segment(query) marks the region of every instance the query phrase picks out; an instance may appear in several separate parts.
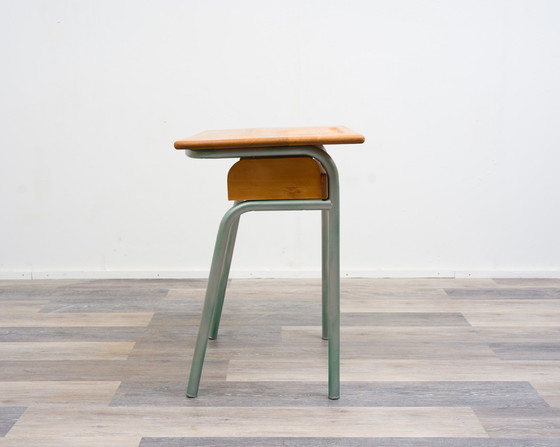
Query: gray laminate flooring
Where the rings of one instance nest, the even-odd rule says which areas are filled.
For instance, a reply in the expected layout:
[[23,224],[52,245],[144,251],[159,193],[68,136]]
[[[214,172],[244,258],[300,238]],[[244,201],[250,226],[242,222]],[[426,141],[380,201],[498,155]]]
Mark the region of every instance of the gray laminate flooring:
[[486,279],[342,279],[341,320],[341,400],[327,400],[327,345],[321,338],[320,280],[248,279],[229,282],[219,338],[209,343],[198,399],[186,399],[184,393],[206,285],[204,280],[72,280],[0,281],[0,446],[109,447],[252,446],[495,447],[560,447],[560,280]]

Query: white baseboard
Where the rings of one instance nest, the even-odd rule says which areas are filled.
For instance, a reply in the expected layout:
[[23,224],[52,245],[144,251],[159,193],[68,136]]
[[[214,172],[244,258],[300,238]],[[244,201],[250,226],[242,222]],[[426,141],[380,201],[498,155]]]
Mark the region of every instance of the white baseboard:
[[[342,270],[341,276],[347,278],[480,278],[560,278],[560,270],[445,270]],[[0,280],[19,280],[60,279],[186,279],[207,278],[209,272],[205,270],[161,271],[66,271],[0,271]],[[231,271],[230,278],[320,278],[320,271],[302,271],[298,270],[290,271],[238,271]]]

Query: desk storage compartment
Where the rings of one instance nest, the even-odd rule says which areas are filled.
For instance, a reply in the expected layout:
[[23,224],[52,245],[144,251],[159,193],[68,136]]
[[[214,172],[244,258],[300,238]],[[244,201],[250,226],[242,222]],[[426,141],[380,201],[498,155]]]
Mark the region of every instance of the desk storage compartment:
[[228,174],[228,200],[268,200],[291,199],[328,199],[328,181],[326,173],[320,163],[309,157],[280,157],[276,158],[243,158],[232,166]]

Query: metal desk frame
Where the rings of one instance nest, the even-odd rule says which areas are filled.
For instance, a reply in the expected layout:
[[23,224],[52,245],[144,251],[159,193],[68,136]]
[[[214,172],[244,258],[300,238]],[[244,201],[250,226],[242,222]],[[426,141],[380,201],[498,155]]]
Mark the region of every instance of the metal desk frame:
[[208,159],[225,158],[283,157],[306,156],[317,160],[324,168],[328,177],[328,196],[327,200],[315,199],[281,200],[254,200],[235,202],[232,208],[226,212],[220,223],[213,255],[206,294],[187,387],[187,396],[193,398],[197,396],[208,339],[215,339],[217,336],[240,216],[251,211],[308,210],[321,210],[322,254],[322,338],[328,341],[328,398],[336,400],[340,395],[340,273],[340,221],[338,172],[335,163],[322,146],[298,146],[251,148],[186,150],[186,155],[192,158]]

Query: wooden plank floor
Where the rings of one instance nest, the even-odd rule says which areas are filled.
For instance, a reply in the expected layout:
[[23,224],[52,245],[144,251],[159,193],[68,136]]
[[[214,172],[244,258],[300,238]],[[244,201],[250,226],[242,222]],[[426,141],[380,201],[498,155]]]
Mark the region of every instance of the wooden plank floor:
[[88,280],[0,281],[0,447],[13,446],[140,447],[224,446],[525,447],[560,447],[560,280],[343,279],[342,306],[341,400],[332,402],[326,398],[327,344],[321,339],[320,280],[231,280],[227,296],[219,339],[210,342],[198,399],[186,399],[184,392],[204,295],[205,280]]

